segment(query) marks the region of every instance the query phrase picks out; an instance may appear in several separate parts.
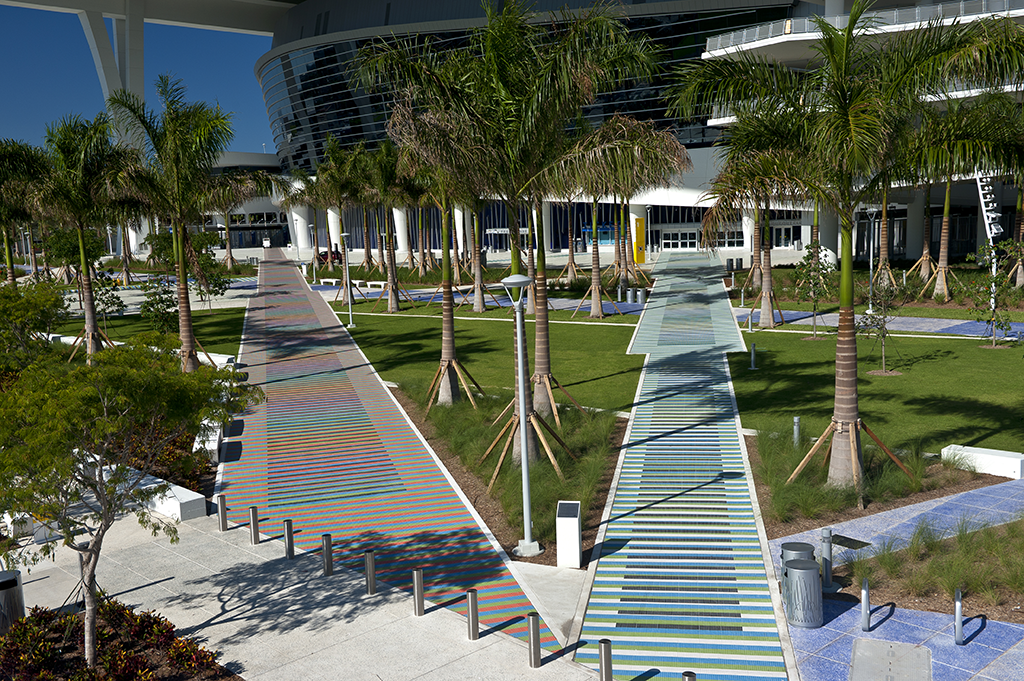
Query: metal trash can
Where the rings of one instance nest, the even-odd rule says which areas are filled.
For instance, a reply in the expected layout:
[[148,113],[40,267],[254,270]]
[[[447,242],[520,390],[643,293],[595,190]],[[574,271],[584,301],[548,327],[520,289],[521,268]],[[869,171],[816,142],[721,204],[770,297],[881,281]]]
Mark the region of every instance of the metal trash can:
[[803,628],[820,628],[823,623],[823,612],[821,578],[817,561],[796,559],[788,561],[784,564],[783,583],[788,586],[784,589],[786,595],[785,602],[788,622],[793,626]]
[[727,258],[726,261],[726,271],[730,273],[734,271],[734,259],[732,258]]
[[647,290],[645,287],[641,287],[638,291],[639,294],[637,302],[641,305],[645,305],[647,298]]
[[627,289],[627,297],[626,302],[629,304],[633,304],[635,300],[635,289],[631,287]]
[[[781,563],[784,572],[787,561],[796,560],[815,560],[814,555],[814,549],[813,545],[803,542],[787,542],[782,544]],[[781,588],[783,601],[787,603],[787,582],[783,578]]]
[[254,266],[258,266],[260,262],[260,261],[259,257],[251,256],[249,257],[248,258],[248,264]]
[[22,585],[21,572],[17,570],[13,571],[0,571],[0,636],[8,633],[15,621],[25,616],[25,611]]

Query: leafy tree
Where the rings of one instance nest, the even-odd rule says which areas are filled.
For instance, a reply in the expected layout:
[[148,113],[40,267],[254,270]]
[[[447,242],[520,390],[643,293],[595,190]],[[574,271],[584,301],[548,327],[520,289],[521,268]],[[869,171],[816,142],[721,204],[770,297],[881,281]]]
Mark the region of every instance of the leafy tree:
[[[156,91],[160,103],[159,114],[148,108],[140,96],[122,90],[113,94],[107,102],[119,125],[136,147],[146,149],[152,180],[148,185],[147,197],[156,214],[168,216],[175,241],[175,251],[178,255],[176,285],[183,371],[195,371],[199,364],[193,328],[187,279],[190,266],[194,264],[195,252],[190,242],[187,225],[200,222],[212,182],[211,170],[234,136],[229,113],[204,103],[190,103],[185,100],[186,89],[182,82],[162,74],[157,80]],[[198,278],[202,274],[193,270]]]
[[983,266],[984,275],[966,285],[966,291],[973,304],[972,308],[977,320],[987,323],[991,329],[992,347],[996,347],[997,331],[1002,331],[1004,335],[1008,335],[1012,329],[1010,316],[1004,301],[1014,291],[1015,283],[1002,269],[1003,265],[1024,259],[1024,244],[1018,241],[1006,240],[994,247],[987,243],[982,245],[975,254],[968,254],[968,260],[977,262]]
[[835,266],[826,258],[821,257],[822,248],[819,241],[812,241],[808,246],[803,258],[796,268],[796,291],[800,300],[810,300],[812,304],[812,320],[813,336],[817,339],[817,315],[818,303],[821,299],[834,297],[837,289],[837,272]]
[[[176,539],[175,526],[150,514],[145,503],[166,492],[166,486],[143,487],[155,456],[169,443],[211,427],[203,422],[224,422],[260,397],[257,389],[234,383],[233,373],[204,366],[191,373],[182,373],[170,348],[152,349],[159,337],[140,337],[128,345],[96,352],[92,365],[69,365],[61,359],[41,361],[23,371],[16,384],[0,395],[0,444],[5,452],[0,462],[0,501],[5,509],[43,520],[61,539],[60,543],[77,552],[81,558],[85,606],[85,657],[88,667],[96,666],[97,566],[105,537],[117,518],[132,513],[143,526]],[[35,550],[27,549],[17,557],[28,564],[53,554],[58,547],[50,542]]]
[[223,261],[227,268],[233,268],[238,262],[233,256],[230,230],[232,212],[245,203],[259,197],[271,195],[275,189],[283,189],[284,183],[276,176],[260,170],[249,171],[231,170],[213,176],[204,202],[206,210],[213,211],[223,217],[225,232],[225,255]]
[[213,253],[213,248],[219,241],[219,236],[214,232],[200,232],[190,236],[195,253],[191,268],[199,275],[189,284],[204,302],[212,305],[212,298],[224,295],[230,286],[230,281],[227,275],[226,265],[216,259]]
[[857,321],[857,328],[859,332],[870,337],[874,337],[881,345],[881,372],[887,372],[886,355],[886,345],[889,335],[888,324],[896,319],[901,308],[915,297],[915,293],[910,286],[892,281],[887,285],[875,287],[870,312],[864,312]]
[[118,281],[114,276],[113,270],[109,269],[98,273],[94,295],[97,312],[102,316],[104,324],[105,333],[108,315],[119,315],[125,312],[127,305],[119,293]]
[[141,285],[144,299],[140,306],[140,315],[157,333],[164,334],[178,331],[177,303],[175,288],[168,277],[155,277],[144,281]]
[[28,283],[20,287],[0,286],[0,366],[7,369],[15,369],[27,366],[40,356],[49,345],[40,334],[49,333],[68,317],[67,303],[59,287],[52,282],[41,281]]
[[13,262],[12,245],[12,230],[16,222],[28,220],[31,216],[30,209],[31,201],[30,196],[32,183],[42,175],[46,166],[45,157],[39,149],[25,143],[8,139],[0,139],[0,229],[3,233],[5,262],[8,282],[16,286]]

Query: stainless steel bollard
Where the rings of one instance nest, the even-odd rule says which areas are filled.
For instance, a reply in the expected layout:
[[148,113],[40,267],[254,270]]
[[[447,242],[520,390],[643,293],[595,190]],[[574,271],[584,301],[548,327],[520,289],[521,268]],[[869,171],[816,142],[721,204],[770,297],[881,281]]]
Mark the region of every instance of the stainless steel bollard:
[[682,675],[682,681],[697,681],[697,676],[695,672],[691,671],[684,671]]
[[283,521],[284,529],[284,537],[286,558],[290,560],[294,559],[294,545],[293,522],[290,518]]
[[751,346],[751,353],[750,351],[751,361],[750,370],[756,370],[755,358],[756,354],[756,344],[752,343]]
[[740,305],[741,308],[745,306],[745,300],[744,302],[745,294],[745,290],[741,288],[741,292]]
[[424,615],[425,608],[424,605],[424,593],[423,570],[418,568],[412,571],[413,592],[414,600],[414,615],[418,617]]
[[832,590],[833,586],[832,577],[832,532],[830,528],[821,528],[820,562],[822,573],[822,580],[823,590],[828,591]]
[[250,531],[250,539],[252,545],[257,545],[260,543],[259,530],[258,506],[250,506],[249,509]]
[[753,310],[751,310],[748,314],[747,327],[748,325],[748,332],[752,332],[752,326]]
[[868,580],[866,577],[862,582],[861,595],[861,627],[862,631],[866,632],[870,631],[870,604]]
[[961,646],[965,645],[963,631],[962,602],[962,596],[961,589],[957,588],[955,592],[955,610],[954,617],[955,637],[954,635],[956,645]]
[[366,550],[364,553],[364,563],[366,587],[366,591],[367,595],[374,595],[376,591],[375,558],[374,550]]
[[799,449],[801,445],[801,433],[800,416],[793,416],[793,444],[794,448]]
[[329,576],[333,574],[333,543],[331,534],[327,533],[322,535],[322,548],[323,570],[324,576]]
[[227,512],[226,503],[226,499],[224,494],[218,494],[216,497],[219,531],[222,532],[226,532],[228,528]]
[[530,612],[527,616],[528,620],[529,640],[529,663],[531,668],[539,668],[541,664],[540,629],[539,628],[539,614],[536,612]]
[[613,681],[613,671],[612,660],[611,641],[606,638],[599,640],[599,675],[600,681]]
[[466,591],[467,601],[467,608],[468,636],[469,640],[479,640],[479,621],[478,594],[476,588],[471,588]]

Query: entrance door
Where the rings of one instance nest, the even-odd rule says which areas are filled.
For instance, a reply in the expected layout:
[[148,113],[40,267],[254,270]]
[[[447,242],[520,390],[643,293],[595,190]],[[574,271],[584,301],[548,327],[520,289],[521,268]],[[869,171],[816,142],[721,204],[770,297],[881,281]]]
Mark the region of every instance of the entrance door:
[[774,227],[774,248],[789,248],[792,244],[792,233],[793,229],[790,225],[783,227]]

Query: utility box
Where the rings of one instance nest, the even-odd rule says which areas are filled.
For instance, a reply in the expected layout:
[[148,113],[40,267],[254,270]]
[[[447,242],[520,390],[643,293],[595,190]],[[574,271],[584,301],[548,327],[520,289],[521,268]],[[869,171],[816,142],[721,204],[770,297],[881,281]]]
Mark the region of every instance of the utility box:
[[562,567],[580,569],[582,561],[581,505],[579,501],[559,501],[557,505],[556,526],[557,558],[557,567]]
[[262,240],[262,244],[263,248],[270,248],[271,246],[271,239],[269,238],[263,238]]
[[0,571],[0,636],[6,635],[14,623],[25,616],[25,611],[21,577],[21,571]]

